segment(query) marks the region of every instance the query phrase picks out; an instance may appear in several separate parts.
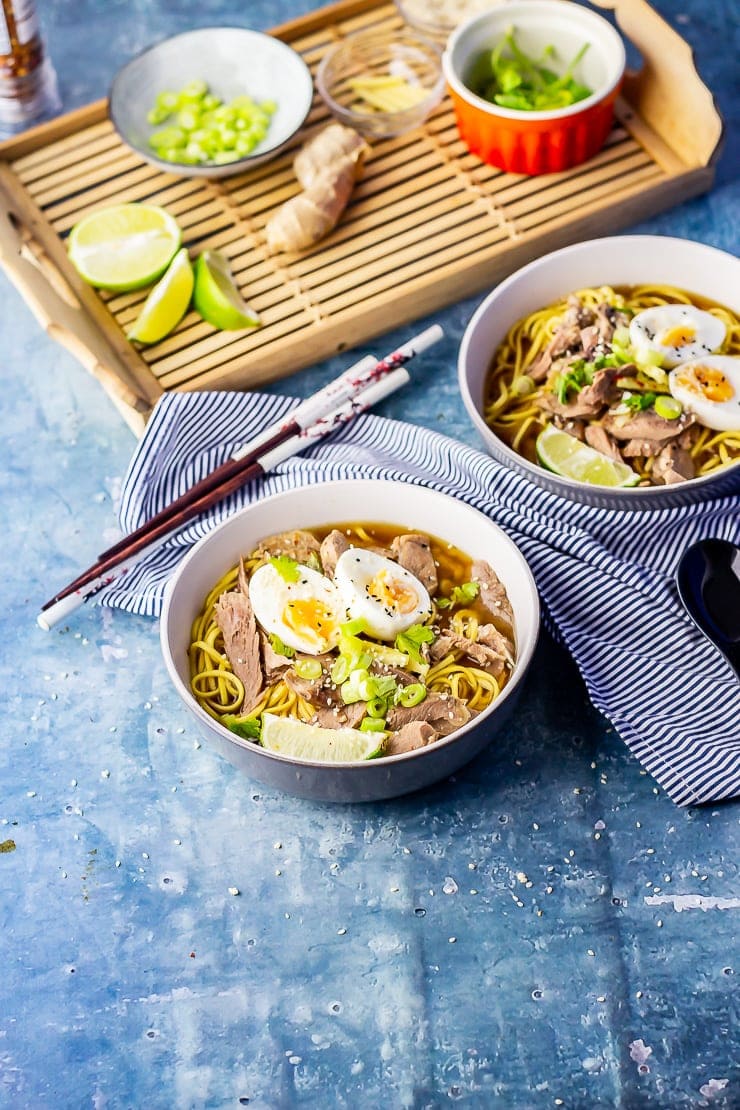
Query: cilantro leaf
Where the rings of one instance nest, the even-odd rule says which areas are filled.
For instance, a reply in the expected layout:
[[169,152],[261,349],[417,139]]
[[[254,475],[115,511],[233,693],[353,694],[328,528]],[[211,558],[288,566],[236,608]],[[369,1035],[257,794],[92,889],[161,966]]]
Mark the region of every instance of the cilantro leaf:
[[400,651],[406,654],[414,661],[418,663],[423,662],[421,651],[423,643],[432,643],[436,636],[430,627],[420,624],[415,624],[396,636],[395,647]]
[[480,585],[476,582],[471,581],[454,587],[449,598],[437,598],[436,603],[438,607],[444,609],[460,605],[466,605],[473,601],[478,595],[480,590]]
[[261,724],[258,718],[254,717],[240,717],[236,715],[227,715],[222,718],[223,722],[228,729],[243,738],[251,740],[259,740],[261,737]]
[[285,555],[278,555],[270,558],[269,562],[286,582],[297,582],[300,577],[300,565],[293,559]]
[[287,645],[275,634],[271,634],[269,638],[272,647],[276,654],[289,658],[293,658],[295,654],[295,649]]

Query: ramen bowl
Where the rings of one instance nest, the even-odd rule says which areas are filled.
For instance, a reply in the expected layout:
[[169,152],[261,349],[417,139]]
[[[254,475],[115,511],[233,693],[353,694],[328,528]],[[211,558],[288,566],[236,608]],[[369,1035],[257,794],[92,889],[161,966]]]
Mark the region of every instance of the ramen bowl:
[[[561,171],[593,157],[603,145],[612,126],[614,107],[625,69],[625,48],[619,35],[603,17],[570,0],[510,0],[462,23],[449,39],[443,58],[443,66],[461,137],[468,149],[486,162],[508,172],[532,175]],[[515,31],[517,47],[531,59],[541,58],[546,50],[554,47],[556,59],[549,67],[562,73],[586,43],[588,49],[573,69],[575,78],[592,90],[590,96],[564,107],[535,110],[524,110],[500,106],[472,91],[473,74],[482,56],[496,47],[511,28]]]
[[736,465],[672,486],[617,488],[590,485],[559,476],[530,461],[509,447],[487,424],[484,415],[486,382],[492,358],[511,327],[518,321],[580,289],[607,286],[669,285],[740,313],[740,260],[718,249],[692,241],[666,237],[641,235],[604,238],[579,243],[543,256],[520,269],[497,286],[478,307],[464,331],[458,358],[459,387],[466,408],[488,451],[499,463],[520,473],[536,485],[562,497],[604,508],[637,510],[672,507],[740,489],[740,466]]
[[[205,537],[187,555],[168,584],[161,620],[161,644],[165,665],[176,690],[210,746],[252,779],[293,794],[322,801],[361,802],[389,798],[418,790],[447,777],[483,750],[497,735],[513,711],[534,652],[539,626],[539,608],[536,588],[528,565],[514,543],[482,513],[451,497],[402,482],[351,480],[326,482],[265,498],[229,518]],[[334,763],[298,760],[274,753],[236,735],[205,713],[190,691],[188,652],[192,624],[214,584],[263,538],[288,530],[317,527],[357,520],[360,506],[363,522],[397,525],[400,531],[419,530],[447,541],[471,556],[488,560],[505,586],[514,612],[516,658],[512,676],[488,708],[450,735],[413,752],[349,763]]]

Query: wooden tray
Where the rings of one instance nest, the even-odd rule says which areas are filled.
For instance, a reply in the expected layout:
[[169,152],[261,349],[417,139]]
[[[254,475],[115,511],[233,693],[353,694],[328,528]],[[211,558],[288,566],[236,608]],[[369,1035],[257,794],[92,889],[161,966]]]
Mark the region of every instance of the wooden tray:
[[[290,164],[299,143],[327,120],[327,111],[317,95],[305,126],[291,150],[248,173],[221,180],[189,179],[160,172],[123,146],[107,117],[107,101],[97,102],[0,144],[0,262],[48,333],[72,351],[109,392],[134,431],[140,435],[154,403],[164,390],[250,388],[271,381],[488,287],[530,259],[578,239],[613,232],[711,187],[722,125],[711,96],[694,69],[690,48],[643,0],[598,0],[601,6],[614,8],[617,24],[642,54],[643,70],[627,78],[615,126],[603,151],[589,162],[564,173],[534,178],[505,174],[478,161],[459,140],[449,99],[444,101],[421,129],[375,145],[364,176],[336,230],[317,247],[299,255],[268,256],[263,229],[270,214],[298,189]],[[216,332],[191,311],[170,337],[139,351],[125,339],[125,330],[137,314],[146,293],[100,294],[81,282],[67,258],[63,240],[76,221],[97,207],[128,201],[147,201],[165,206],[177,219],[192,255],[208,247],[227,254],[243,292],[261,313],[265,325],[256,332]],[[300,52],[313,72],[329,44],[363,27],[401,27],[396,8],[385,0],[345,0],[274,30]]]

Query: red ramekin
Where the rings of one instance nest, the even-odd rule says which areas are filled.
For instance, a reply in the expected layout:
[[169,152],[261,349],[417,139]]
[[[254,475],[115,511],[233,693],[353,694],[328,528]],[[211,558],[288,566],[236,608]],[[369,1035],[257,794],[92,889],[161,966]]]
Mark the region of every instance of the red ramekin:
[[[470,151],[488,163],[508,172],[533,175],[560,171],[589,159],[603,146],[612,125],[615,100],[619,92],[625,68],[625,50],[621,38],[607,20],[571,0],[509,0],[463,23],[449,39],[443,58],[444,73],[455,110],[459,134]],[[485,51],[493,49],[510,28],[514,28],[517,45],[530,57],[538,58],[546,46],[552,45],[557,53],[552,66],[563,71],[585,42],[590,45],[576,69],[576,77],[595,91],[589,97],[566,108],[549,111],[519,111],[498,106],[471,92],[465,83],[475,60]]]

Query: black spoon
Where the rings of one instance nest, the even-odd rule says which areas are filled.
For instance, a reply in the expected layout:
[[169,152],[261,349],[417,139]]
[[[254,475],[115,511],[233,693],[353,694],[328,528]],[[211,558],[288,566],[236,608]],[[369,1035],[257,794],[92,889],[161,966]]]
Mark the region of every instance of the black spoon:
[[726,540],[712,538],[702,540],[690,546],[682,555],[676,573],[678,591],[686,610],[703,633],[717,645],[740,676],[740,547]]

